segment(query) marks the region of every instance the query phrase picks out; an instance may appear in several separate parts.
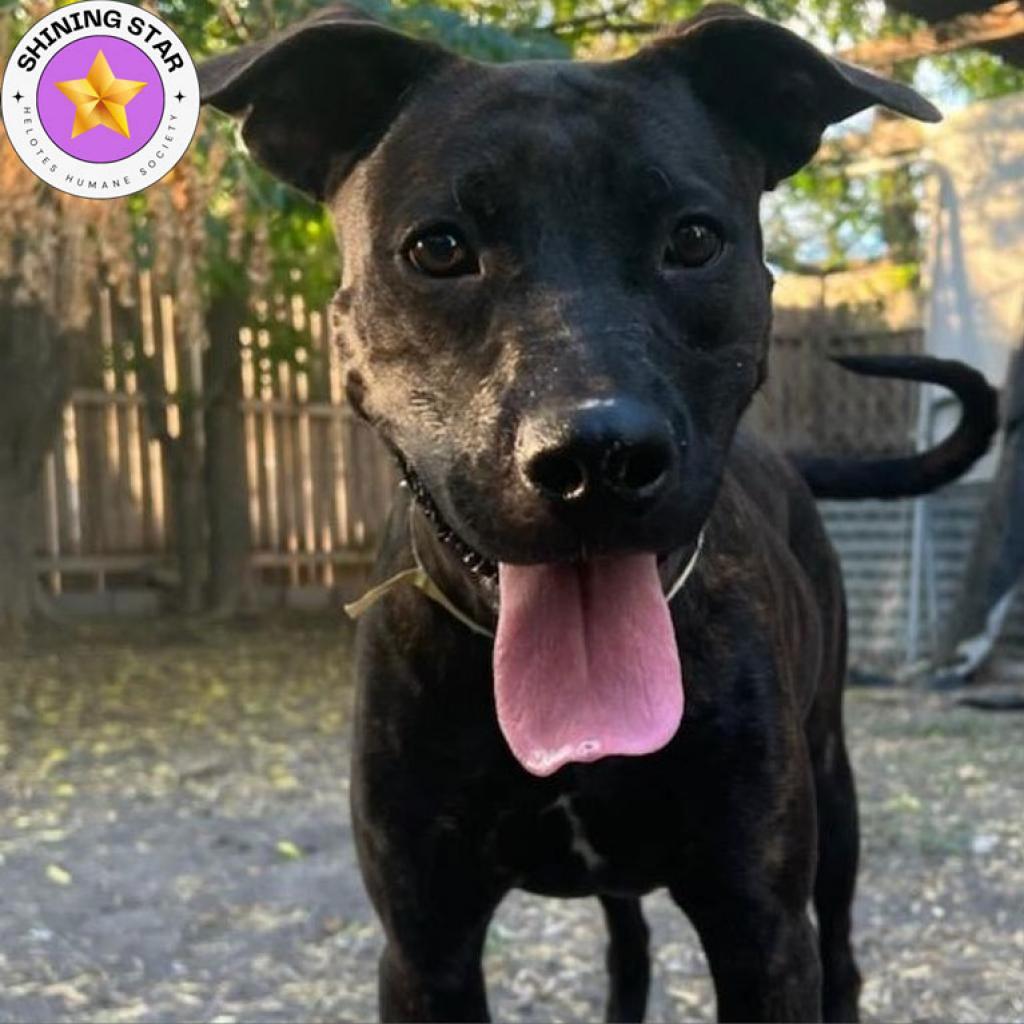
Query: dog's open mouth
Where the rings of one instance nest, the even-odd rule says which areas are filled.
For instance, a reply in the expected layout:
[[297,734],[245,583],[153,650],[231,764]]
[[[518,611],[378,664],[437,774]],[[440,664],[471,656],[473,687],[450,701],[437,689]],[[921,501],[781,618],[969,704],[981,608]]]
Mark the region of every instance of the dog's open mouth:
[[425,486],[405,464],[402,468],[411,492],[444,543],[450,547],[471,572],[499,579],[499,613],[494,652],[495,701],[500,728],[517,760],[533,775],[548,776],[569,762],[588,762],[612,755],[650,754],[667,744],[679,727],[683,711],[683,686],[675,636],[655,554],[621,554],[568,562],[517,565],[491,562],[467,545],[444,520]]
[[496,580],[498,575],[498,564],[478,552],[463,540],[444,518],[429,491],[405,460],[399,456],[398,462],[405,483],[420,509],[431,524],[437,536],[456,556],[470,573],[492,581]]

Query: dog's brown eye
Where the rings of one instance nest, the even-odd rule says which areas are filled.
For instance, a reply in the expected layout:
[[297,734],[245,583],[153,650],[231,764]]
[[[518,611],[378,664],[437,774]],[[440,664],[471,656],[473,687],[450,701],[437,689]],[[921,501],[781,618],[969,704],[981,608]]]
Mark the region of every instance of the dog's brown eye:
[[419,271],[430,276],[445,277],[476,273],[478,268],[476,257],[469,245],[453,230],[442,229],[422,235],[412,241],[405,252],[409,261]]
[[665,253],[665,261],[668,265],[687,268],[694,268],[706,265],[719,255],[724,245],[723,239],[714,227],[703,221],[683,220],[675,227]]

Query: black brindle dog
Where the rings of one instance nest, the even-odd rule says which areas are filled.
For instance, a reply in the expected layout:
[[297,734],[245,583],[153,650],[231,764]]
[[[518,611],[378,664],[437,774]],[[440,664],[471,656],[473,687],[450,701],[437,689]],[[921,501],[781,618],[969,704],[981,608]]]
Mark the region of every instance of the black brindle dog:
[[747,1020],[854,1019],[860,983],[848,936],[858,848],[855,794],[843,738],[844,604],[839,568],[811,498],[921,494],[960,475],[985,449],[994,427],[994,395],[973,370],[920,357],[846,360],[853,371],[944,384],[961,398],[962,420],[951,438],[921,456],[881,461],[788,460],[736,429],[767,368],[772,302],[758,219],[759,197],[812,158],[825,127],[875,103],[926,121],[939,116],[915,91],[828,58],[787,30],[728,6],[713,6],[623,61],[482,64],[390,31],[350,9],[329,10],[271,40],[211,60],[200,70],[204,101],[240,117],[251,154],[280,177],[330,204],[345,254],[333,315],[351,403],[396,454],[408,483],[391,517],[377,571],[382,581],[420,564],[383,593],[360,624],[352,808],[363,875],[388,937],[380,966],[380,1012],[397,1020],[474,1020],[488,1015],[480,958],[489,919],[508,890],[600,898],[609,929],[610,1020],[641,1018],[650,974],[640,895],[664,886],[697,928],[712,971],[721,1018]]

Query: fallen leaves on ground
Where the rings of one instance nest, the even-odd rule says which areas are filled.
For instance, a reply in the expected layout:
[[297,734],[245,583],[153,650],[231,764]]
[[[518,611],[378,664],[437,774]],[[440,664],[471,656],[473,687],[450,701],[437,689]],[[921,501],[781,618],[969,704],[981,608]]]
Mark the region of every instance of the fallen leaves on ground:
[[[0,1019],[23,1021],[312,1021],[373,1019],[380,932],[358,879],[347,811],[350,630],[338,617],[296,616],[208,627],[172,620],[87,626],[39,634],[23,650],[0,652]],[[894,691],[851,692],[847,721],[861,799],[864,840],[855,939],[865,979],[862,1007],[867,1020],[1024,1020],[1024,716],[952,707],[947,699]],[[593,900],[560,901],[515,894],[502,906],[488,936],[485,962],[494,1014],[501,1020],[591,1020],[601,1017],[605,987],[601,914]],[[713,1019],[713,991],[696,937],[662,893],[644,900],[653,931],[654,979],[649,1019]]]

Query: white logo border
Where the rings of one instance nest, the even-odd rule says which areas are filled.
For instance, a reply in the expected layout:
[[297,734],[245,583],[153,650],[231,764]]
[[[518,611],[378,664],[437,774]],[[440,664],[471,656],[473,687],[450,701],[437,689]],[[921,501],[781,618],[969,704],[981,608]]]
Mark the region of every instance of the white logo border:
[[[88,199],[114,199],[136,194],[158,182],[180,162],[193,140],[198,124],[200,106],[198,78],[195,66],[183,42],[166,22],[139,6],[119,0],[81,0],[55,9],[33,24],[18,43],[8,61],[0,89],[0,105],[9,143],[23,164],[45,184],[67,194]],[[185,66],[176,71],[183,77],[172,80],[158,56],[147,54],[157,69],[165,95],[164,110],[160,124],[145,145],[129,157],[110,163],[95,163],[70,156],[47,135],[35,106],[38,81],[50,60],[65,47],[91,35],[102,34],[121,38],[147,52],[126,29],[128,18],[137,15],[171,39],[185,59]],[[124,12],[120,26],[89,30],[66,38],[48,49],[30,72],[18,67],[17,61],[35,35],[51,20],[77,10],[108,10],[116,7]],[[184,98],[175,102],[176,92],[181,92]],[[33,108],[26,114],[25,106]]]

